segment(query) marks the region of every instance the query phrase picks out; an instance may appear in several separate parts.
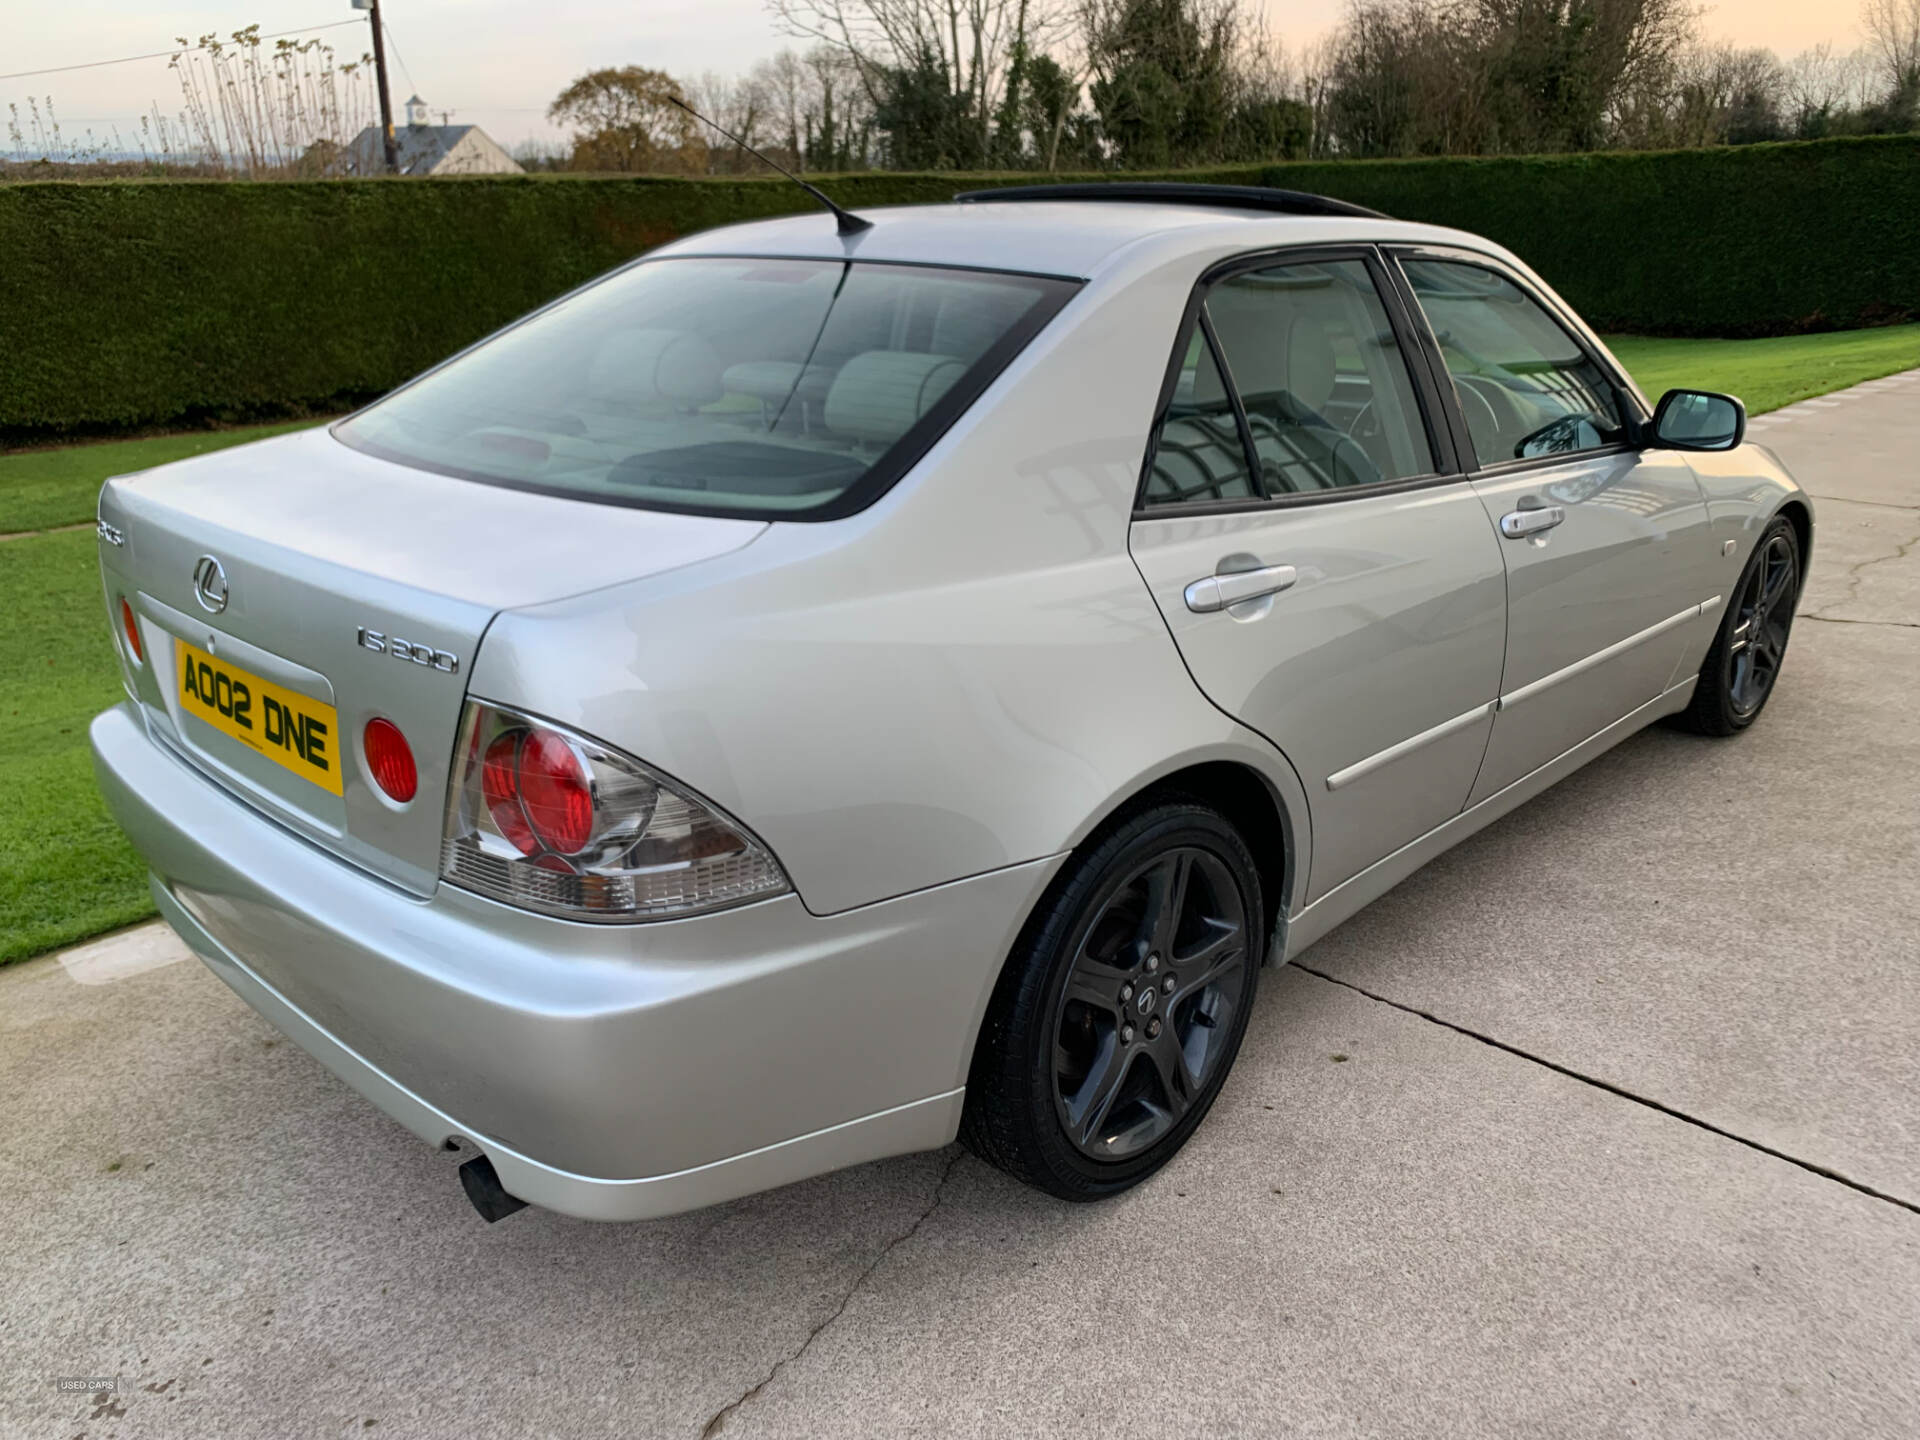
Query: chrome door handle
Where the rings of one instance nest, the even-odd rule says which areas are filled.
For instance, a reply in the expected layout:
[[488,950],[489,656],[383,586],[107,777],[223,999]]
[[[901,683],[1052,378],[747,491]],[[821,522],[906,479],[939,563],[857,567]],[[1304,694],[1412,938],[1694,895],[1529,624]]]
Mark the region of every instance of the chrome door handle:
[[1502,534],[1509,538],[1520,538],[1556,527],[1565,521],[1565,510],[1561,505],[1517,510],[1502,517],[1498,525]]
[[1185,604],[1195,613],[1212,613],[1244,601],[1264,597],[1286,590],[1297,581],[1296,568],[1288,564],[1208,576],[1190,583],[1184,590]]

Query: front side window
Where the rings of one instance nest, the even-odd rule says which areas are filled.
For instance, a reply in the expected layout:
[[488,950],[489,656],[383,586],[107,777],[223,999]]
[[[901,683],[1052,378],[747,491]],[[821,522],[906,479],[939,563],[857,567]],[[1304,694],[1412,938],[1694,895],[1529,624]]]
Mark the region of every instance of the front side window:
[[772,259],[666,259],[634,266],[561,302],[335,427],[338,439],[384,458],[461,477],[653,508],[778,519],[839,512],[910,463],[1073,292],[1073,282],[1036,277],[868,263]]
[[1411,258],[1402,262],[1405,274],[1429,322],[1452,380],[1481,465],[1588,451],[1615,444],[1623,438],[1619,406],[1611,381],[1562,325],[1509,279],[1485,268],[1465,263]]

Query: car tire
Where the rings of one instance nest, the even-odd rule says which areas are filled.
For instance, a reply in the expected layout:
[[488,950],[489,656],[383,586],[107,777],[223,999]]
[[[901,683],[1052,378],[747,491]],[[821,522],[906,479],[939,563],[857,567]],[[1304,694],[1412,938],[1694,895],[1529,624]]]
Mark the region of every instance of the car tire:
[[1773,690],[1784,659],[1801,585],[1801,556],[1797,532],[1788,518],[1776,518],[1762,535],[1729,598],[1719,629],[1704,661],[1689,707],[1674,717],[1676,726],[1702,734],[1723,738],[1742,732],[1760,716]]
[[960,1137],[974,1153],[1030,1185],[1067,1200],[1092,1201],[1125,1191],[1167,1163],[1200,1124],[1222,1086],[1244,1036],[1266,947],[1259,872],[1242,836],[1222,814],[1195,800],[1172,797],[1115,818],[1070,859],[1026,924],[988,1005],[971,1066]]

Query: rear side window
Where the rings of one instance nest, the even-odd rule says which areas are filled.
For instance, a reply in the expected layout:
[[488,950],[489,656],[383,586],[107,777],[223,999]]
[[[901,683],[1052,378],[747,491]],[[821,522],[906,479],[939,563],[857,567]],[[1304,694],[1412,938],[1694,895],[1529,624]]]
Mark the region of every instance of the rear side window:
[[1256,494],[1241,431],[1212,349],[1199,327],[1193,328],[1154,453],[1146,488],[1146,503],[1162,505],[1253,498]]
[[1436,467],[1404,358],[1366,265],[1356,260],[1272,267],[1236,275],[1215,286],[1205,303],[1231,378],[1244,407],[1265,490],[1271,495],[1308,493],[1430,474]]
[[1039,277],[840,261],[666,259],[637,265],[559,303],[335,427],[344,443],[404,464],[478,480],[651,508],[765,518],[824,518],[859,508],[899,477],[1067,299],[1074,283]]
[[1431,474],[1437,465],[1407,365],[1367,264],[1356,259],[1278,265],[1231,275],[1209,289],[1158,438],[1143,500],[1148,507],[1197,502],[1290,496],[1356,488]]
[[1622,440],[1622,424],[1612,382],[1565,328],[1514,283],[1496,272],[1471,264],[1412,258],[1403,261],[1404,272],[1429,322],[1452,380],[1480,465],[1599,449]]

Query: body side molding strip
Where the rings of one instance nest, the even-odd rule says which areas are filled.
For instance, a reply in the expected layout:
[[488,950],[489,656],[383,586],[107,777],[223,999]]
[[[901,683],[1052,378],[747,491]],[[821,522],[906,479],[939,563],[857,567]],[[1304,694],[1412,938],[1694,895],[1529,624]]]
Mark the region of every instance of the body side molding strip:
[[1680,612],[1551,673],[1501,696],[1496,705],[1503,710],[1532,698],[1605,662],[1637,646],[1653,639],[1701,615],[1706,608],[1706,604],[1694,604]]
[[1295,913],[1287,925],[1285,958],[1292,959],[1346,919],[1455,844],[1492,823],[1656,719],[1687,707],[1697,683],[1697,676],[1692,675],[1575,746],[1363,870]]
[[1432,743],[1466,729],[1493,711],[1498,702],[1490,701],[1401,741],[1328,776],[1325,781],[1326,790],[1336,791],[1374,771]]

